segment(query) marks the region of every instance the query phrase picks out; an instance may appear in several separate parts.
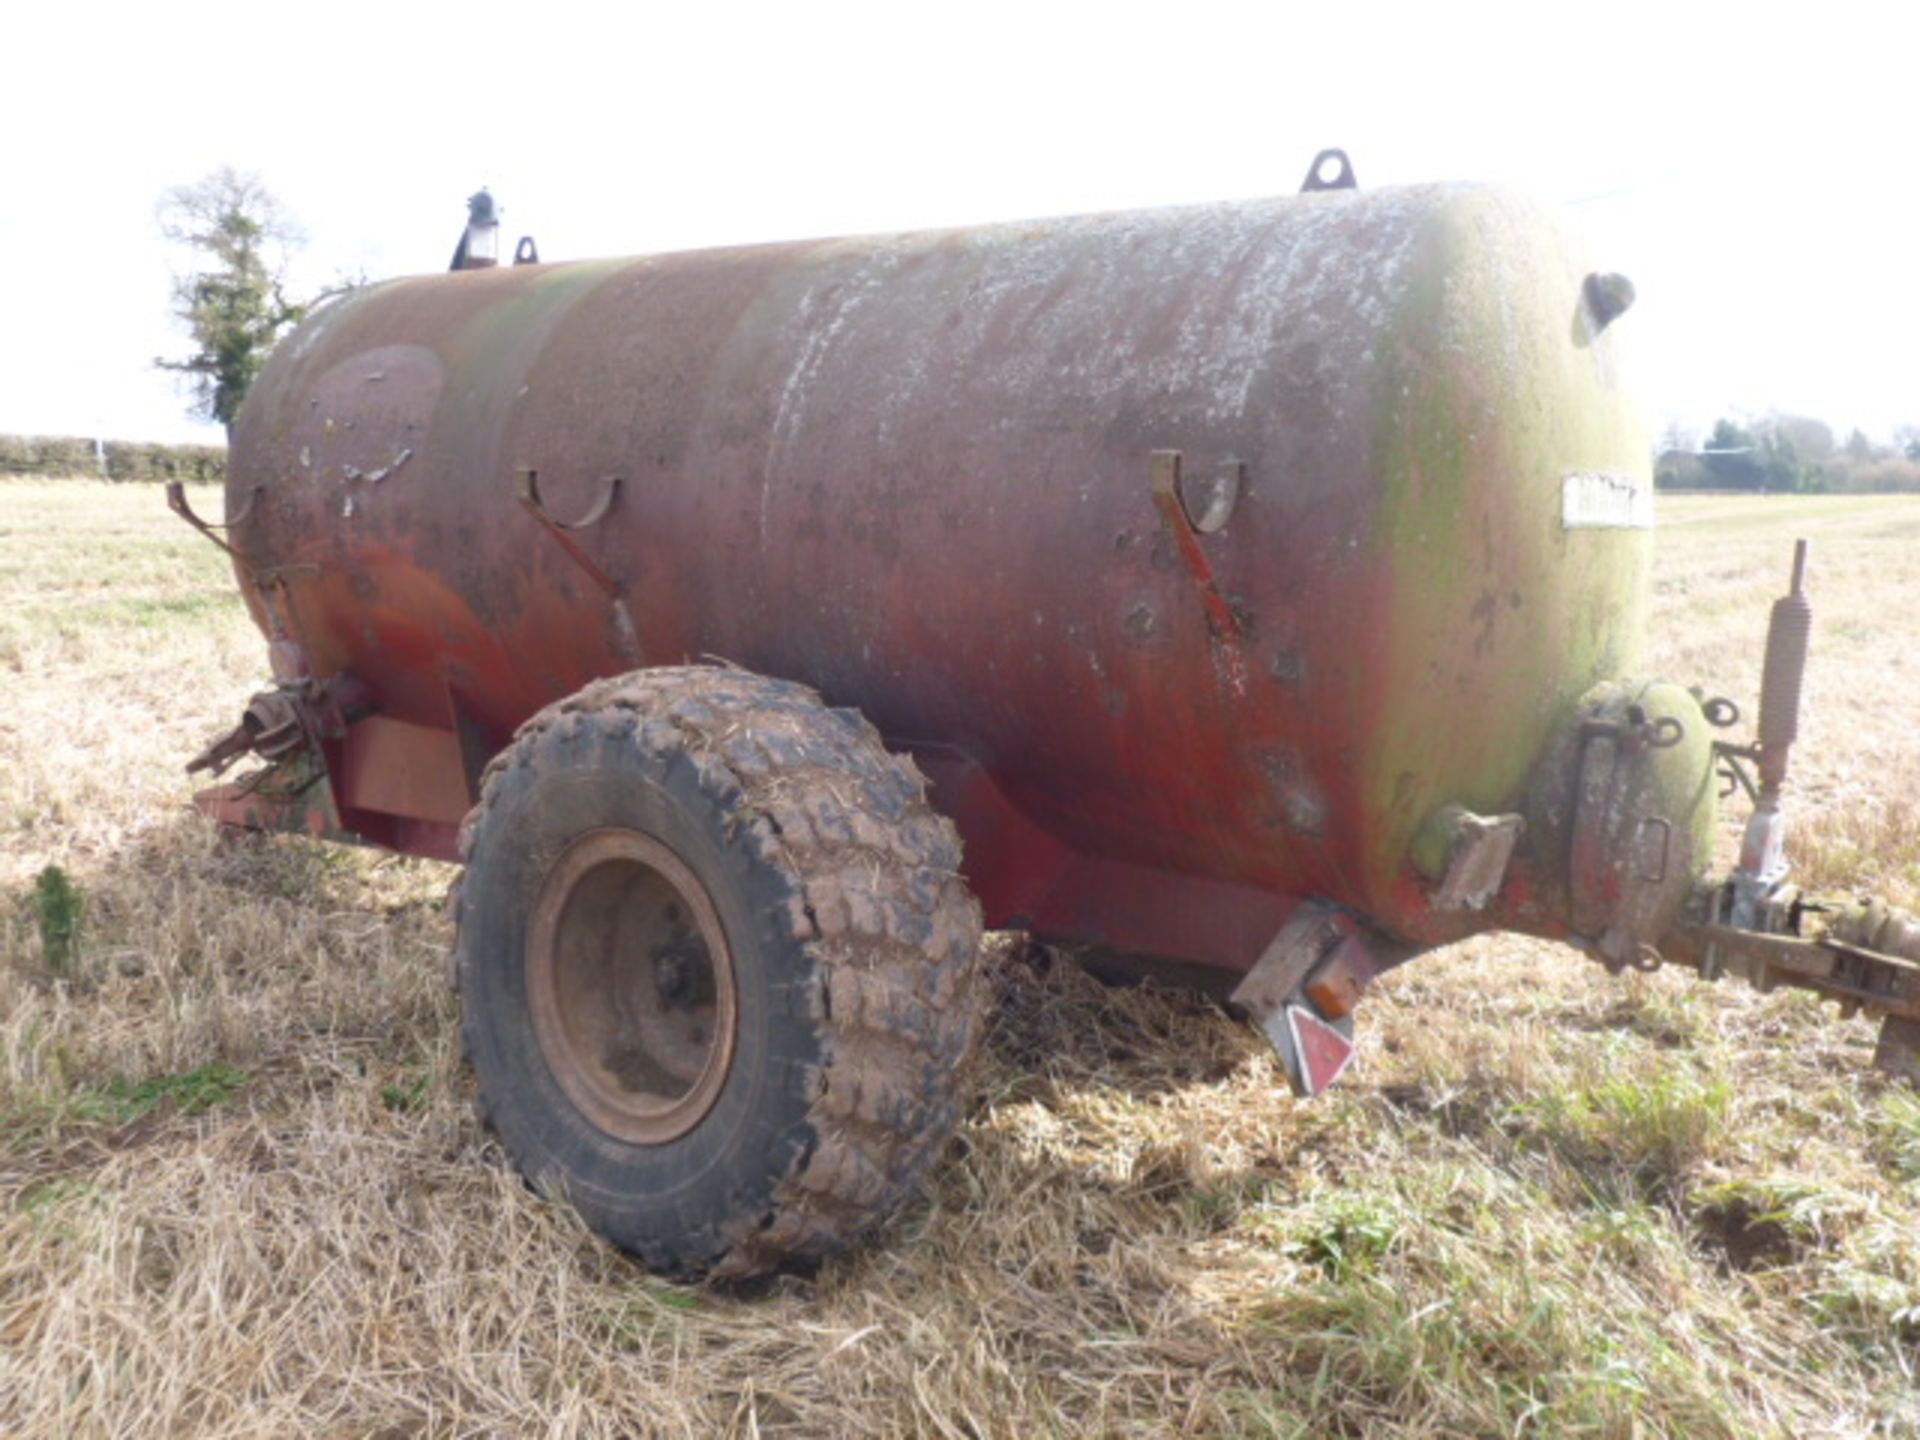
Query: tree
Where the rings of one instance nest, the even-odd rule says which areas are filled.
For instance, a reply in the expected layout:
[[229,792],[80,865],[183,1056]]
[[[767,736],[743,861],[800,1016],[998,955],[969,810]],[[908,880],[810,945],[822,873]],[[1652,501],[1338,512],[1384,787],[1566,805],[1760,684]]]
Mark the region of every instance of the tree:
[[1701,458],[1709,487],[1725,489],[1758,489],[1763,487],[1765,470],[1755,455],[1755,438],[1751,432],[1730,419],[1720,418],[1708,438]]
[[1777,414],[1742,425],[1725,417],[1717,421],[1700,458],[1708,488],[1797,492],[1825,489],[1828,479],[1824,461],[1832,454],[1833,433],[1823,422],[1807,417]]
[[1726,418],[1719,418],[1716,423],[1705,445],[1708,451],[1728,452],[1747,450],[1753,446],[1753,436],[1736,422]]
[[160,203],[160,225],[165,238],[194,252],[200,268],[173,280],[173,313],[190,330],[196,349],[184,360],[156,359],[157,367],[190,375],[195,398],[193,412],[229,426],[274,344],[310,307],[286,298],[285,279],[290,254],[302,239],[258,176],[223,166],[194,184],[175,188]]
[[1697,437],[1676,418],[1669,418],[1658,443],[1657,455],[1694,452],[1698,447]]
[[1834,436],[1830,426],[1812,417],[1777,412],[1752,424],[1751,430],[1761,471],[1760,487],[1769,491],[1804,492],[1824,490],[1827,482],[1826,465],[1834,453]]
[[1793,492],[1809,488],[1810,472],[1802,462],[1793,439],[1777,427],[1769,426],[1760,432],[1757,458],[1761,469],[1760,487],[1768,491]]
[[1790,441],[1801,460],[1811,467],[1817,468],[1831,458],[1835,451],[1836,441],[1831,427],[1817,418],[1787,413],[1777,413],[1770,418],[1769,425],[1780,436]]

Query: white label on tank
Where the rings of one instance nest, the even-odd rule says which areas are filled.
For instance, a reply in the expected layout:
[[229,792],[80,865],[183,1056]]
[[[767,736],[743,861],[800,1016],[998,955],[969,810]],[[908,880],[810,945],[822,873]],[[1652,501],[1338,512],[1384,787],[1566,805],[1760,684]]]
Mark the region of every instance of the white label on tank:
[[1650,482],[1634,477],[1604,472],[1573,472],[1563,478],[1563,524],[1565,528],[1652,528],[1654,523],[1653,493]]

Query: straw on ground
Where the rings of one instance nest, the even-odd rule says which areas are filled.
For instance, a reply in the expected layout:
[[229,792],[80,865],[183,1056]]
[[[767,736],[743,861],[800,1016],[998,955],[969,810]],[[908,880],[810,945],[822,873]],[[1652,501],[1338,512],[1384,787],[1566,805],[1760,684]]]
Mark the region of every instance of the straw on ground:
[[[235,715],[265,664],[218,553],[165,514],[153,490],[80,483],[0,485],[0,1428],[6,1434],[379,1435],[1849,1435],[1920,1427],[1920,1100],[1867,1070],[1873,1031],[1797,994],[1755,995],[1666,974],[1615,981],[1564,949],[1515,939],[1470,942],[1388,978],[1362,1009],[1363,1064],[1320,1103],[1292,1101],[1258,1039],[1204,1002],[1153,987],[1105,991],[1064,958],[1001,939],[991,953],[997,1004],[966,1122],[922,1201],[860,1252],[750,1294],[677,1288],[645,1275],[519,1181],[470,1116],[443,976],[445,867],[289,840],[220,842],[187,809],[181,762]],[[1803,876],[1920,899],[1920,748],[1910,718],[1920,648],[1920,504],[1898,498],[1668,503],[1650,670],[1753,702],[1766,603],[1780,589],[1791,535],[1813,534],[1817,629],[1795,803]]]

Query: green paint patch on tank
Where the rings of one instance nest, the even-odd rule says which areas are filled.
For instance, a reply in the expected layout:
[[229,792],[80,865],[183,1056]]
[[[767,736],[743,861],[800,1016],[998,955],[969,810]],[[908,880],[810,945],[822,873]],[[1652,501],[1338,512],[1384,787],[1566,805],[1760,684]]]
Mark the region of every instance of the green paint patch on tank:
[[1516,809],[1528,777],[1557,730],[1594,682],[1631,670],[1643,645],[1651,535],[1647,529],[1568,527],[1563,516],[1563,488],[1571,475],[1607,476],[1651,488],[1644,420],[1620,384],[1617,325],[1598,330],[1582,303],[1584,267],[1551,220],[1535,206],[1495,191],[1462,187],[1437,204],[1415,248],[1378,377],[1373,466],[1381,492],[1374,555],[1392,595],[1380,644],[1388,650],[1362,760],[1365,806],[1379,821],[1364,889],[1380,898],[1400,879],[1422,820],[1445,804],[1486,812]]
[[574,262],[482,272],[469,283],[505,283],[497,301],[474,309],[471,316],[446,346],[442,357],[450,371],[463,371],[480,382],[451,390],[442,404],[452,422],[475,433],[509,424],[525,376],[567,314],[600,286],[631,265],[632,261],[616,259]]
[[466,356],[481,357],[504,353],[531,340],[534,350],[545,340],[544,331],[569,307],[606,281],[635,264],[631,259],[611,259],[575,261],[532,267],[491,271],[487,278],[500,277],[511,282],[494,303],[477,309],[459,335],[458,347]]

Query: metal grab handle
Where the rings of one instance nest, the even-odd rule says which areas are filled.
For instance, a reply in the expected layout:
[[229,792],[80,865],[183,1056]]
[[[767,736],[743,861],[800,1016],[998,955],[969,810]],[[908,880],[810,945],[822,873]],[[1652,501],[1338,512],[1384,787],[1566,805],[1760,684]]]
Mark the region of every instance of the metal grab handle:
[[1183,452],[1169,449],[1152,451],[1150,458],[1150,484],[1153,503],[1188,572],[1199,591],[1210,631],[1216,639],[1236,639],[1244,633],[1246,626],[1218,585],[1207,557],[1196,538],[1195,527],[1188,516],[1182,496]]
[[234,553],[228,542],[215,532],[221,530],[229,530],[245,523],[254,510],[256,502],[264,487],[255,486],[250,489],[240,510],[223,523],[207,522],[195,512],[186,497],[183,481],[171,480],[166,483],[165,490],[168,507],[189,524],[230,555]]
[[539,494],[536,470],[526,469],[518,472],[517,491],[520,501],[602,591],[618,601],[622,586],[588,555],[570,533],[592,527],[605,518],[619,491],[621,480],[616,476],[602,476],[599,481],[601,488],[594,504],[582,518],[573,522],[560,521],[548,511]]
[[519,472],[517,489],[519,498],[543,523],[560,530],[575,531],[589,528],[603,520],[611,508],[622,484],[621,477],[608,475],[599,478],[600,489],[593,504],[584,516],[573,522],[561,521],[548,510],[538,488],[537,471],[526,469]]

